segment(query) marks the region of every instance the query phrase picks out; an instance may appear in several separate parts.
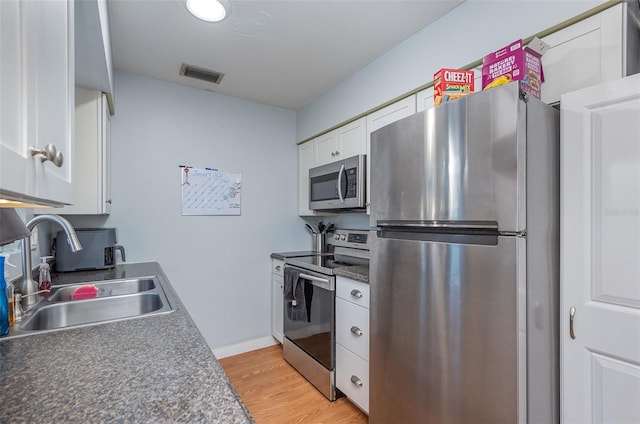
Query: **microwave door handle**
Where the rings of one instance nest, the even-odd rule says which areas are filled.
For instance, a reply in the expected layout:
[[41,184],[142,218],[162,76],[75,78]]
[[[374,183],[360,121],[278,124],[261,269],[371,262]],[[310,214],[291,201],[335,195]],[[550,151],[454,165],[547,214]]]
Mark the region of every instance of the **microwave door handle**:
[[341,186],[343,173],[345,172],[345,166],[343,163],[340,168],[338,180],[337,186],[338,184],[338,193],[340,202],[343,203],[345,202],[344,197],[342,194],[342,191]]

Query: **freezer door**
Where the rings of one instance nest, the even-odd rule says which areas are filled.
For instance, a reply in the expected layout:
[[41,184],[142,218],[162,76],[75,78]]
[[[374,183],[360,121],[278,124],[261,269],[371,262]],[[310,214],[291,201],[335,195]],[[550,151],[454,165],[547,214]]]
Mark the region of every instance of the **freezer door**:
[[[526,368],[524,364],[526,360],[524,267],[524,240],[516,237],[485,237],[488,245],[376,238],[373,242],[371,269],[370,424],[395,423],[485,423],[489,424],[526,422]],[[469,242],[483,242],[482,237],[476,237]]]
[[382,221],[430,221],[482,223],[498,225],[500,231],[519,231],[525,229],[523,212],[524,201],[526,106],[519,98],[518,84],[514,83],[462,98],[400,120],[374,132],[371,138],[371,224],[374,228]]

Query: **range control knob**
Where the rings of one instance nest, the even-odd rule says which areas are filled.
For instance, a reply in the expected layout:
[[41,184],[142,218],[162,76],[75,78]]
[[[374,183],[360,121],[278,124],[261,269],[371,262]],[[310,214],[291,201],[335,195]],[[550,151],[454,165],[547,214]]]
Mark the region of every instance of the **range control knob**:
[[340,239],[340,235],[339,234],[335,234],[334,237],[335,240],[339,240]]
[[340,236],[340,240],[344,241],[345,239],[346,241],[346,236],[347,235],[343,234]]

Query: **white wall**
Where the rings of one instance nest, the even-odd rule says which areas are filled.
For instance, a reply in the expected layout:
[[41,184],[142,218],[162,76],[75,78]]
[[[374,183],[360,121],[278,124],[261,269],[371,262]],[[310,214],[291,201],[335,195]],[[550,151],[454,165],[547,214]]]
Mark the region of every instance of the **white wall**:
[[300,141],[313,136],[335,125],[432,81],[434,72],[443,67],[462,67],[498,49],[519,38],[525,38],[555,25],[604,2],[593,0],[467,0],[467,1],[374,61],[331,90],[308,104],[298,112],[296,140]]
[[[70,218],[75,225],[84,226],[104,225],[118,227],[119,243],[125,246],[128,261],[156,260],[160,263],[211,348],[216,348],[270,335],[270,308],[271,252],[304,249],[309,247],[303,224],[297,216],[297,149],[295,143],[295,112],[130,74],[115,72],[117,92],[116,115],[112,117],[112,212],[108,218]],[[198,167],[213,167],[242,174],[242,216],[181,216],[180,164]]]

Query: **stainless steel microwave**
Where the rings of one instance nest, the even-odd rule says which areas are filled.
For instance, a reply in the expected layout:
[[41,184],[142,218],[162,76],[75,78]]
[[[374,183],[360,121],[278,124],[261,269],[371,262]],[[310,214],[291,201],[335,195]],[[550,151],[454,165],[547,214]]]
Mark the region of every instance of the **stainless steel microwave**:
[[366,155],[358,155],[328,164],[309,169],[309,209],[316,210],[362,209],[366,207],[365,193]]

